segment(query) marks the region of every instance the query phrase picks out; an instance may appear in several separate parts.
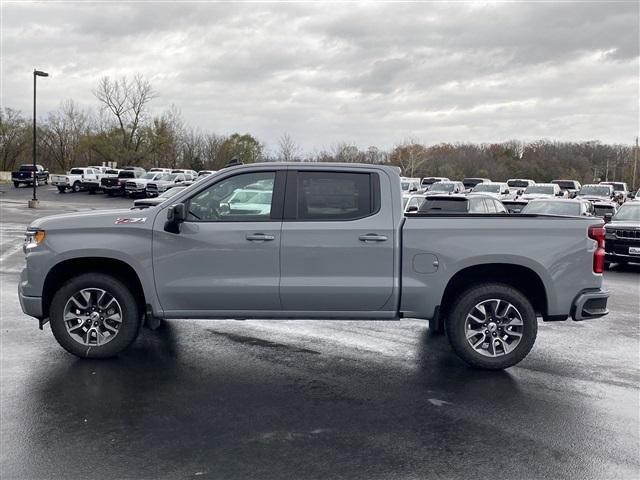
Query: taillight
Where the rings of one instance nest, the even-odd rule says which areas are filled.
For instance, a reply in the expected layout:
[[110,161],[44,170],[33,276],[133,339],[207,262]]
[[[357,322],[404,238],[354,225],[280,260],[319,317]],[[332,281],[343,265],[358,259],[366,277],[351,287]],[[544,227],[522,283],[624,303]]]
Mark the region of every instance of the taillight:
[[605,237],[606,231],[603,226],[591,226],[588,230],[588,236],[597,242],[597,247],[594,252],[593,261],[593,273],[604,273],[605,253]]

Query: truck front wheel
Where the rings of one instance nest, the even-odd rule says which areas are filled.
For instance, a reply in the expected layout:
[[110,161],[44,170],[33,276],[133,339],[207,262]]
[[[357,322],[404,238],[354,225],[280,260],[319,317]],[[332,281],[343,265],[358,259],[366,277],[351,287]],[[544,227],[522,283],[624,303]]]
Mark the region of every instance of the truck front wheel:
[[72,191],[77,193],[78,192],[81,190],[81,183],[78,181],[77,181],[73,183],[72,187]]
[[61,346],[71,353],[82,358],[106,358],[114,356],[128,347],[137,337],[141,323],[136,300],[125,284],[115,277],[99,273],[87,273],[74,278],[65,283],[54,295],[50,307],[50,322],[53,335]]
[[59,186],[57,187],[60,194],[61,193],[65,193],[66,189],[67,188],[63,186]]
[[472,367],[495,370],[511,367],[525,358],[533,346],[537,333],[537,320],[535,312],[529,300],[519,291],[505,284],[491,283],[473,287],[464,292],[453,304],[446,319],[445,327],[451,345],[458,356]]
[[15,188],[19,188],[20,184],[19,182],[14,181],[13,184]]

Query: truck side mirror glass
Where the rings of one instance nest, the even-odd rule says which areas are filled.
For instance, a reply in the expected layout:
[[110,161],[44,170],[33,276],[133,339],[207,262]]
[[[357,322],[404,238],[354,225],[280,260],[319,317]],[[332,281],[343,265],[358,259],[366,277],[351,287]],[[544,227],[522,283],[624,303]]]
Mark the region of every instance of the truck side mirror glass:
[[407,207],[407,213],[413,213],[418,212],[418,207],[414,205]]
[[613,215],[613,213],[605,213],[604,218],[605,223],[609,223],[612,219]]

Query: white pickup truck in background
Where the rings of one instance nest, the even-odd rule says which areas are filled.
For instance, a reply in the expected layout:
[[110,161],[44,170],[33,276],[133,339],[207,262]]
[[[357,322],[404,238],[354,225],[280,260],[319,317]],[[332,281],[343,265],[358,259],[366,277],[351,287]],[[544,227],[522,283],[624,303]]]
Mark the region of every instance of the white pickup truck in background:
[[57,187],[60,193],[64,193],[68,188],[74,192],[78,192],[84,188],[82,183],[86,183],[89,180],[97,180],[98,183],[103,175],[100,170],[90,167],[85,167],[81,168],[73,168],[65,175],[51,175],[50,180],[51,184]]

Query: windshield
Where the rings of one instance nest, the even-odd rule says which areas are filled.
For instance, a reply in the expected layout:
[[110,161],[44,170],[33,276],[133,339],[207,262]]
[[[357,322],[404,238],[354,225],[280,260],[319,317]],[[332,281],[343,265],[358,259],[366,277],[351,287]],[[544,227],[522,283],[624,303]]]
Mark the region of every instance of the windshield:
[[514,202],[504,201],[504,206],[510,214],[511,213],[521,213],[522,209],[528,204],[525,202]]
[[114,174],[118,174],[119,171],[117,170],[111,169],[107,169],[109,170],[106,170],[105,174],[109,174],[113,175]]
[[481,192],[496,193],[500,193],[500,185],[492,184],[483,183],[476,185],[472,190],[472,192]]
[[430,189],[431,192],[453,192],[455,189],[456,184],[452,183],[438,182],[432,185]]
[[615,213],[615,207],[612,205],[594,205],[594,213],[596,216],[603,217],[608,213]]
[[576,187],[575,182],[571,181],[555,181],[551,183],[557,184],[560,188],[564,190],[571,189],[575,189]]
[[33,171],[37,169],[32,166],[34,165],[23,165],[19,167],[19,171]]
[[135,178],[135,172],[131,170],[122,170],[124,171],[120,171],[118,175],[118,178]]
[[452,212],[467,213],[467,200],[463,198],[449,199],[432,199],[426,198],[420,207],[419,211],[423,213],[441,213]]
[[527,194],[535,193],[542,194],[546,194],[553,195],[554,193],[554,187],[552,186],[546,185],[534,185],[527,187],[524,193]]
[[405,203],[405,208],[407,209],[410,207],[420,207],[424,201],[424,197],[422,197],[414,196],[407,199]]
[[618,221],[627,221],[640,222],[640,204],[623,204],[613,218]]
[[540,202],[534,201],[525,206],[520,213],[527,214],[541,214],[564,215],[576,216],[580,215],[580,204],[572,202],[553,201],[547,202]]
[[151,180],[156,178],[160,175],[157,173],[147,173],[140,177],[142,179],[147,179]]
[[604,185],[611,185],[615,191],[626,191],[626,189],[624,183],[612,182],[605,182],[601,184]]
[[578,194],[580,196],[586,196],[590,195],[594,196],[609,197],[611,193],[610,187],[602,185],[593,185],[589,186],[583,186],[580,190]]
[[507,182],[508,187],[521,188],[525,188],[529,186],[529,182],[528,181],[518,180],[511,180]]
[[466,189],[467,188],[472,188],[483,182],[484,180],[480,178],[465,178],[462,182]]
[[176,173],[171,173],[173,174],[165,174],[158,178],[157,180],[168,181],[174,181],[180,175]]

